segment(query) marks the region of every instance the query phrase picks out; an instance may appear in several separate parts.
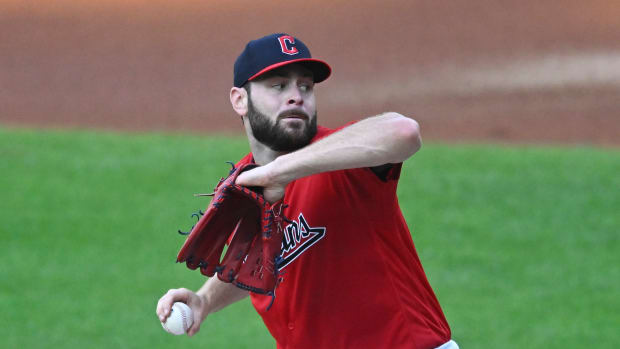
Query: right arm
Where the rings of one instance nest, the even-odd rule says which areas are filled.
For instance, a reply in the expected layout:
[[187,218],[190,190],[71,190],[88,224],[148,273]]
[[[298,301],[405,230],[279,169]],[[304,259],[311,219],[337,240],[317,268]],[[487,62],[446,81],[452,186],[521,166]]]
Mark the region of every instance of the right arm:
[[164,322],[170,314],[173,303],[179,301],[185,303],[191,308],[194,315],[194,320],[193,324],[188,331],[188,335],[192,336],[199,331],[201,324],[208,315],[218,311],[233,303],[244,299],[249,296],[249,292],[241,289],[229,283],[224,283],[216,277],[212,277],[196,292],[183,288],[169,290],[158,302],[156,312],[161,322]]

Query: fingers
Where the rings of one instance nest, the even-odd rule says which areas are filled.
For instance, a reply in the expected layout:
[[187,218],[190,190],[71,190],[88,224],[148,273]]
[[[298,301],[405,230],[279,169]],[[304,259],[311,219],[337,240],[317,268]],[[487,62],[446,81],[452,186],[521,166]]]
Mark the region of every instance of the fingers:
[[273,203],[281,199],[284,195],[286,185],[276,183],[270,181],[267,170],[269,165],[258,167],[244,172],[239,175],[234,183],[247,187],[262,187],[262,194],[268,202]]
[[235,183],[235,184],[243,186],[250,186],[255,185],[252,180],[252,174],[248,174],[249,171],[247,171],[242,173],[236,178]]
[[285,193],[285,188],[283,187],[272,187],[268,188],[265,188],[263,194],[265,198],[268,202],[272,204],[283,198]]
[[160,321],[161,322],[165,322],[171,312],[172,306],[175,302],[182,302],[188,305],[192,309],[193,317],[193,325],[188,329],[187,334],[189,336],[193,336],[199,331],[201,323],[204,321],[203,316],[203,302],[202,298],[192,291],[185,288],[181,288],[179,289],[171,289],[163,296],[159,300],[156,309],[156,313]]
[[195,311],[194,313],[194,318],[193,325],[188,329],[187,334],[190,337],[194,335],[200,330],[200,326],[201,322],[197,317]]
[[156,309],[156,313],[160,321],[164,323],[170,314],[173,303],[179,301],[187,304],[192,292],[187,289],[182,288],[180,289],[171,289],[163,296],[158,301]]
[[204,298],[192,292],[191,297],[188,301],[188,305],[192,309],[193,317],[193,323],[190,327],[187,332],[188,336],[193,336],[199,331],[201,323],[203,322],[206,316],[205,313],[205,309]]
[[267,172],[264,171],[266,170],[265,166],[261,166],[243,172],[239,174],[235,181],[236,184],[248,187],[257,186],[263,187],[268,185],[269,182],[266,176]]

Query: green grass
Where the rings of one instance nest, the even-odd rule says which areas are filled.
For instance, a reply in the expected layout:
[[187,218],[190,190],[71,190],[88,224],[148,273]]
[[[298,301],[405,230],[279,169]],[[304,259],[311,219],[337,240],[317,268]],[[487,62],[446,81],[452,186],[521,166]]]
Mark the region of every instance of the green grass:
[[[154,312],[157,299],[170,287],[198,288],[205,279],[173,261],[184,239],[175,232],[192,226],[190,213],[206,206],[206,198],[193,198],[192,193],[211,191],[215,181],[227,172],[226,160],[236,160],[247,151],[246,139],[154,134],[125,134],[67,131],[33,131],[0,128],[0,309],[0,348],[127,348],[195,346],[217,348],[274,348],[274,342],[247,300],[209,317],[195,338],[171,336],[162,330]],[[421,152],[405,163],[399,186],[400,204],[413,232],[416,247],[453,330],[454,337],[463,348],[559,348],[610,347],[620,342],[620,280],[620,153],[616,149],[425,145]]]

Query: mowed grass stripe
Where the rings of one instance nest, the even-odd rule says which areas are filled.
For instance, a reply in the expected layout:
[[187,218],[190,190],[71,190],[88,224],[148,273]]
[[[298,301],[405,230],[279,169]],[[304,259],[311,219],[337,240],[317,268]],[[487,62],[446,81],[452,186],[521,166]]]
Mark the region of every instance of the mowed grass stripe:
[[[0,321],[2,347],[13,348],[77,346],[133,348],[190,345],[239,348],[274,348],[274,343],[247,300],[208,318],[197,338],[174,337],[162,331],[154,313],[156,300],[170,287],[198,288],[204,280],[199,274],[173,262],[183,239],[175,230],[190,228],[196,220],[189,215],[207,205],[206,198],[193,198],[193,193],[210,191],[218,179],[229,171],[225,161],[234,161],[247,152],[247,141],[240,137],[205,137],[178,135],[0,129],[0,235],[2,239],[0,305],[6,314]],[[507,347],[581,348],[589,345],[617,343],[620,268],[617,212],[620,207],[620,151],[590,148],[465,146],[427,145],[405,164],[399,185],[400,202],[425,269],[452,326],[455,339],[464,347]]]
[[413,235],[429,276],[452,323],[455,337],[466,346],[483,348],[504,347],[552,347],[581,348],[593,343],[614,343],[618,341],[616,312],[620,303],[614,295],[620,290],[620,269],[618,231],[620,224],[617,212],[620,207],[620,157],[619,152],[581,148],[558,148],[463,146],[437,146],[427,148],[405,166],[410,185],[400,184],[400,197],[407,217],[414,230]]
[[[190,340],[184,337],[174,337],[162,331],[154,312],[157,299],[169,288],[183,286],[197,289],[204,280],[198,273],[174,263],[177,251],[185,239],[175,231],[190,228],[196,221],[190,214],[206,206],[207,198],[193,198],[193,193],[210,191],[218,177],[226,174],[229,168],[225,161],[239,158],[247,144],[242,140],[154,135],[136,135],[83,132],[16,131],[2,130],[0,134],[1,177],[0,232],[3,241],[1,271],[3,284],[0,302],[7,313],[0,326],[0,336],[9,348],[72,347],[93,348],[116,347],[124,348],[171,347]],[[214,347],[273,347],[273,342],[249,303],[246,302],[210,318],[201,339],[193,339]],[[240,327],[238,318],[244,318],[245,325]]]

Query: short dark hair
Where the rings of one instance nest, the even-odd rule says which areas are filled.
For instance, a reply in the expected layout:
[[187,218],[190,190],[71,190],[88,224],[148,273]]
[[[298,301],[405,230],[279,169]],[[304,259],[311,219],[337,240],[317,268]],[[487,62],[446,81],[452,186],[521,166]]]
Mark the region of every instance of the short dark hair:
[[251,93],[251,84],[249,81],[245,83],[242,87],[247,92],[248,98],[250,97]]

